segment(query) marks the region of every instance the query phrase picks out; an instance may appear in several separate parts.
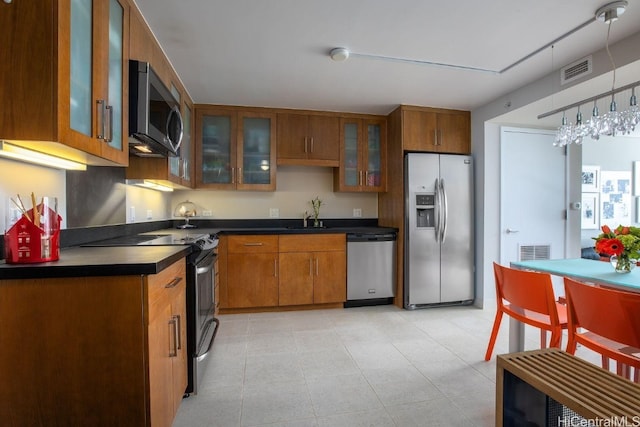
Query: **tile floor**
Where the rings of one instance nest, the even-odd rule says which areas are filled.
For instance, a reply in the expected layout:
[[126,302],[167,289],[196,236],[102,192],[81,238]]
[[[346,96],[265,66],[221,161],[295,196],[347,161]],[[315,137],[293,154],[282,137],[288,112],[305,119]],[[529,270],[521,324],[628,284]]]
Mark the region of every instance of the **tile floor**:
[[[322,427],[357,426],[476,426],[494,426],[495,355],[489,363],[483,360],[495,312],[495,308],[446,307],[409,311],[390,305],[343,309],[226,315],[220,315],[220,327],[214,346],[214,352],[199,394],[183,399],[173,427],[213,426],[217,427],[252,426]],[[508,318],[504,317],[495,351],[502,354],[508,350]],[[539,347],[539,331],[527,329],[525,348],[531,349]]]

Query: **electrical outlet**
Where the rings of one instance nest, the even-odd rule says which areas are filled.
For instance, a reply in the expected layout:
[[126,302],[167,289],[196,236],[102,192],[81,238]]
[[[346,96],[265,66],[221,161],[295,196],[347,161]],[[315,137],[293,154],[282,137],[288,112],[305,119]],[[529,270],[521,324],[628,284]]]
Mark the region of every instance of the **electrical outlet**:
[[135,208],[136,207],[132,206],[130,208],[130,220],[131,222],[135,222],[136,217],[135,212]]
[[353,217],[362,217],[362,212],[361,208],[354,208],[353,211]]
[[213,216],[212,211],[210,210],[203,210],[202,212],[202,216],[205,217],[209,217]]
[[279,216],[279,209],[277,208],[270,208],[269,211],[269,217],[272,218],[278,218]]
[[149,220],[153,219],[152,210],[148,209],[146,212],[146,219]]

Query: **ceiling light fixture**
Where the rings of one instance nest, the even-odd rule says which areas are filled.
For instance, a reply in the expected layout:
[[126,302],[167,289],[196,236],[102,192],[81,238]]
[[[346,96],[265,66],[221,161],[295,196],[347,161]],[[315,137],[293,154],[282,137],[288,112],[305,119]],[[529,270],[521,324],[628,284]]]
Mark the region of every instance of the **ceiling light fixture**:
[[44,153],[12,144],[8,141],[0,140],[0,157],[36,164],[56,169],[73,170],[86,170],[87,166],[84,164]]
[[338,47],[331,50],[329,55],[332,60],[339,62],[344,61],[348,59],[350,55],[350,51],[346,48],[342,47]]
[[614,1],[603,6],[596,11],[595,16],[597,20],[608,24],[617,20],[619,16],[625,12],[628,2],[626,1]]
[[[616,66],[609,48],[609,41],[612,24],[619,16],[623,14],[627,5],[627,1],[614,1],[598,9],[595,14],[595,19],[608,24],[606,43],[606,50],[612,65],[612,85],[611,90],[558,109],[539,115],[538,119],[562,112],[563,114],[561,125],[557,131],[554,145],[563,147],[570,143],[581,144],[586,136],[596,140],[604,135],[609,136],[624,135],[633,132],[640,121],[640,112],[635,94],[635,88],[640,85],[640,81],[635,82],[616,89],[615,85],[616,79]],[[631,88],[631,95],[628,109],[624,111],[618,111],[615,99],[615,94]],[[594,104],[592,116],[589,120],[583,123],[580,108],[581,104],[593,102]],[[608,112],[599,116],[597,104],[598,99],[611,96]],[[575,124],[568,123],[565,116],[566,111],[578,106],[578,112]]]

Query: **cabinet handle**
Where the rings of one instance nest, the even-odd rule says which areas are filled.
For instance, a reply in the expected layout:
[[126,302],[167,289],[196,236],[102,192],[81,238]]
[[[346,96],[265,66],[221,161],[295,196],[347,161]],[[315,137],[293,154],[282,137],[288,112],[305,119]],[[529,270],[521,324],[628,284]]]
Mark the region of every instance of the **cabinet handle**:
[[[170,330],[170,338],[169,347],[170,345],[169,353],[169,357],[177,357],[177,342],[176,344],[177,339],[176,330],[176,320],[175,316],[172,316],[171,321],[170,319],[168,323]],[[172,337],[174,339],[171,339],[171,335]]]
[[263,243],[261,242],[247,242],[249,243],[244,243],[244,246],[263,246]]
[[319,276],[319,263],[318,258],[315,258],[316,270],[316,276]]
[[313,259],[311,258],[309,258],[309,276],[313,276]]
[[96,139],[104,139],[104,114],[105,104],[104,100],[96,100]]
[[310,152],[313,153],[314,151],[314,138],[312,137],[310,137]]
[[438,133],[437,129],[434,129],[434,140],[433,145],[436,146],[438,145]]
[[308,137],[304,137],[304,153],[306,154],[308,151]]
[[105,107],[105,118],[104,122],[105,134],[104,141],[108,143],[112,141],[113,137],[113,107],[109,105]]
[[364,186],[368,186],[369,185],[369,181],[368,177],[369,175],[369,171],[367,171],[369,170],[365,171],[365,179]]
[[278,273],[277,275],[278,269],[278,262],[277,258],[274,258],[274,277],[278,277]]
[[165,288],[172,288],[176,286],[181,282],[183,278],[181,277],[175,277],[173,280],[165,285]]
[[359,176],[358,181],[359,179],[359,185],[362,186],[362,170],[358,171]]
[[230,183],[235,184],[235,167],[232,167],[231,170],[231,178],[232,182]]
[[181,327],[181,316],[179,315],[175,315],[176,321],[176,328],[177,346],[177,350],[178,350],[182,349],[181,338],[181,333],[180,335]]
[[238,169],[238,184],[242,184],[242,169],[240,166]]

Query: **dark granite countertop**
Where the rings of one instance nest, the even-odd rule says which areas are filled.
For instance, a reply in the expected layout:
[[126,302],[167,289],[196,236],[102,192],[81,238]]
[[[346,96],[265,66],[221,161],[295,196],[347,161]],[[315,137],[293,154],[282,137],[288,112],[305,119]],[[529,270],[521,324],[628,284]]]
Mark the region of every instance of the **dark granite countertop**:
[[70,277],[139,275],[155,274],[182,258],[185,258],[191,251],[190,246],[142,246],[120,247],[76,247],[61,249],[59,260],[45,263],[27,264],[6,264],[4,260],[0,264],[0,280],[7,279],[51,278]]
[[203,228],[197,229],[199,232],[211,234],[224,235],[253,235],[276,234],[280,235],[295,234],[331,234],[340,233],[349,234],[353,233],[358,234],[374,234],[397,233],[398,229],[389,227],[369,226],[371,227],[321,227],[323,228],[309,227],[305,228],[301,227],[249,227],[227,228]]

